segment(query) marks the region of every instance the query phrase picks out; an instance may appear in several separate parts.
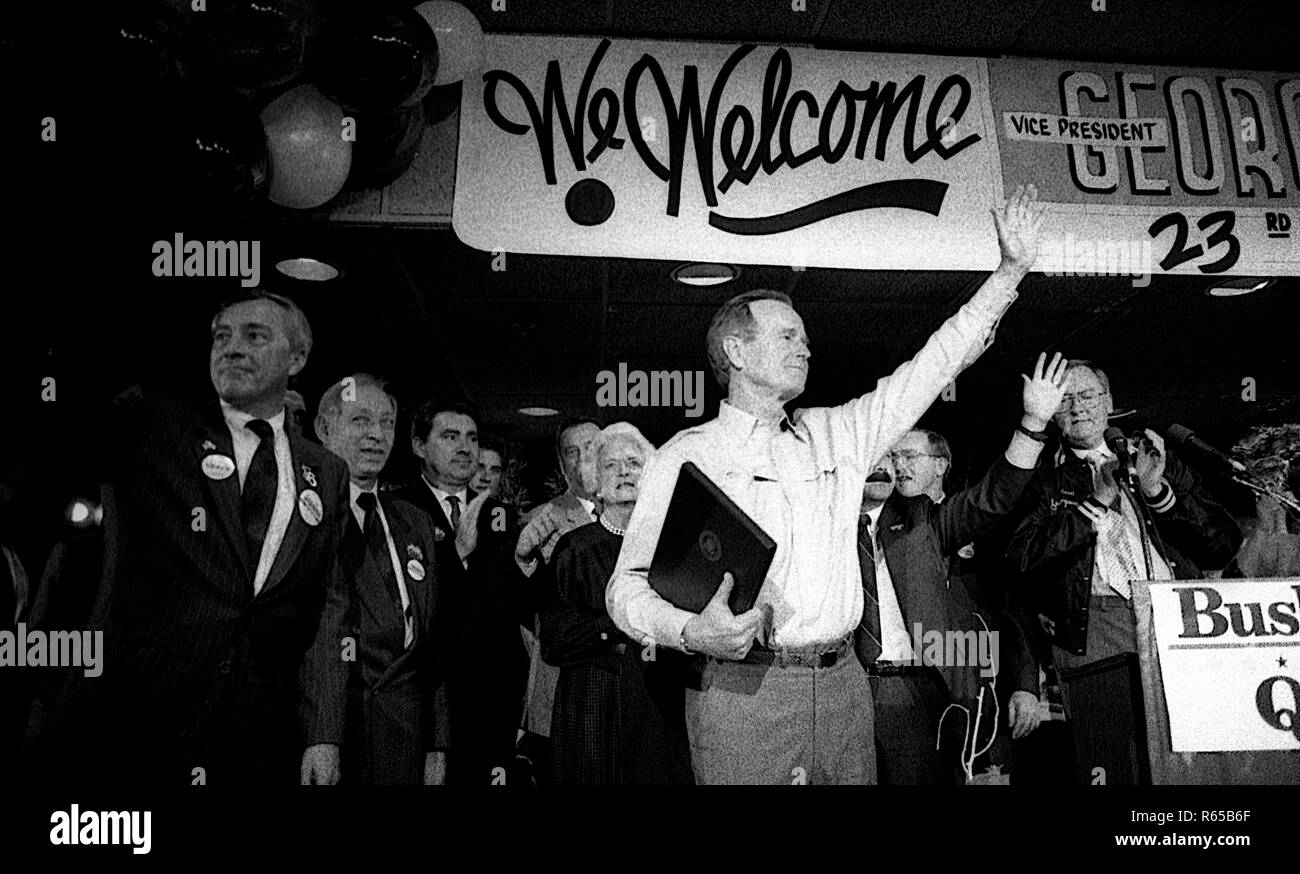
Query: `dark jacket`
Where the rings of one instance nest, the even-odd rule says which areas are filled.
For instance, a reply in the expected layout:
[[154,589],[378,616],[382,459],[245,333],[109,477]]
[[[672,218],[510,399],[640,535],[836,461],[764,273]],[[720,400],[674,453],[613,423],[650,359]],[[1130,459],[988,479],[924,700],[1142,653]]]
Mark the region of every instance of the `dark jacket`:
[[[948,585],[950,560],[964,544],[986,532],[1014,507],[1034,472],[1016,467],[1000,455],[978,483],[949,497],[941,505],[924,495],[905,499],[896,493],[886,501],[879,518],[877,540],[883,551],[908,633],[912,635],[917,624],[925,631],[992,631],[993,625],[975,610],[963,592],[953,596]],[[986,679],[981,677],[979,665],[958,666],[945,663],[939,670],[954,701],[973,706]]]
[[209,785],[260,782],[296,784],[304,745],[343,742],[347,668],[340,656],[351,592],[337,559],[338,533],[347,505],[347,476],[343,462],[317,445],[289,433],[296,502],[268,579],[256,597],[253,593],[255,562],[249,557],[241,520],[239,481],[234,472],[220,479],[205,475],[203,462],[210,454],[234,459],[231,435],[215,402],[198,410],[137,389],[122,396],[103,421],[104,572],[87,625],[103,632],[103,676],[90,678],[71,670],[36,744],[50,772],[70,773],[80,780],[115,779],[187,786],[202,768]]
[[446,696],[438,639],[437,606],[438,579],[435,557],[435,530],[428,514],[388,493],[378,496],[401,563],[413,617],[413,640],[409,649],[404,645],[405,628],[400,601],[395,603],[384,582],[381,569],[365,547],[353,516],[352,529],[344,538],[342,560],[356,586],[351,628],[359,643],[357,660],[350,665],[347,734],[342,761],[345,779],[370,784],[421,784],[425,753],[449,748]]
[[[490,785],[497,768],[508,768],[513,763],[517,728],[521,724],[529,662],[521,631],[522,618],[530,628],[533,620],[524,607],[519,572],[514,566],[513,551],[518,535],[513,512],[501,502],[488,498],[478,519],[478,541],[465,566],[456,551],[454,531],[439,501],[422,478],[397,491],[396,495],[428,513],[435,526],[435,550],[439,585],[440,647],[448,690],[451,750],[448,756],[448,784]],[[477,495],[467,490],[466,507]]]
[[[1049,620],[1048,629],[1054,643],[1080,656],[1086,653],[1088,610],[1095,557],[1096,531],[1078,506],[1094,493],[1090,464],[1066,449],[1049,456],[1040,465],[1024,499],[1029,510],[1009,544],[1007,556],[1013,595],[1031,615],[1041,614]],[[1201,568],[1223,567],[1232,557],[1241,541],[1240,531],[1230,513],[1208,496],[1195,473],[1168,451],[1164,478],[1174,491],[1175,503],[1163,512],[1152,511],[1155,528],[1152,545],[1170,567],[1175,579],[1201,578]]]

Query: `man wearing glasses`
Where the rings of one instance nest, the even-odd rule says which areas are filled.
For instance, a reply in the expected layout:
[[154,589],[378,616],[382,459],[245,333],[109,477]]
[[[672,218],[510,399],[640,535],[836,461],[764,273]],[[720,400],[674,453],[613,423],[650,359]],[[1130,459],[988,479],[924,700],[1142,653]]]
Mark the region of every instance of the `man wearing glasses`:
[[1087,360],[1069,360],[1063,399],[1054,419],[1063,440],[1050,465],[1041,468],[1026,492],[1025,505],[1031,508],[1014,535],[1006,554],[1017,597],[1029,615],[1038,615],[1052,643],[1057,668],[1073,670],[1121,653],[1136,653],[1135,619],[1131,602],[1131,581],[1146,576],[1141,535],[1142,517],[1134,501],[1144,501],[1155,525],[1150,540],[1153,579],[1201,578],[1200,567],[1224,567],[1242,538],[1233,517],[1204,492],[1197,476],[1165,449],[1163,438],[1149,429],[1129,441],[1140,494],[1122,487],[1118,459],[1103,438],[1113,406],[1109,380],[1101,369]]
[[[857,654],[867,672],[875,708],[875,736],[881,785],[938,785],[954,783],[953,754],[960,745],[963,769],[969,773],[974,757],[987,747],[997,729],[991,680],[997,665],[969,657],[933,662],[928,651],[916,662],[922,643],[935,632],[964,632],[972,642],[992,630],[963,593],[949,590],[950,562],[960,548],[987,532],[1015,506],[1031,478],[1044,442],[1046,424],[1060,404],[1066,364],[1058,353],[1049,363],[1042,353],[1031,376],[1023,376],[1023,417],[1005,452],[976,484],[944,500],[942,478],[951,457],[943,438],[923,430],[910,430],[876,466],[865,482],[858,529],[858,551],[866,607],[854,641]],[[962,739],[937,749],[943,714],[951,703],[965,709],[965,716],[953,714],[948,732]],[[1031,731],[1034,709],[1023,707],[1021,731]],[[990,636],[979,658],[995,658],[996,638]]]

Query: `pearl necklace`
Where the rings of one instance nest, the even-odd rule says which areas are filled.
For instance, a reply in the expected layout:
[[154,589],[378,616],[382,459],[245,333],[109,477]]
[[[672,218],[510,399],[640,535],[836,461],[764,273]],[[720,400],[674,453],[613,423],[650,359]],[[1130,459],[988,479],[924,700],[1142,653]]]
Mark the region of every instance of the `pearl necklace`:
[[615,526],[606,521],[605,515],[598,516],[599,523],[609,532],[617,536],[624,536],[626,529]]

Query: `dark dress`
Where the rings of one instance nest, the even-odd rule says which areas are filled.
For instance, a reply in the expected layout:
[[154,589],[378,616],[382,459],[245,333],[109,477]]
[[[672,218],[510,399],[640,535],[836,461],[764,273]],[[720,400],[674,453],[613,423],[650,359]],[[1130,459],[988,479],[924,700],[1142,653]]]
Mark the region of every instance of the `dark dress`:
[[680,652],[653,650],[654,659],[642,658],[651,651],[623,635],[605,610],[605,589],[616,563],[623,539],[597,522],[574,529],[558,540],[543,580],[549,594],[541,612],[541,652],[545,662],[560,667],[551,727],[553,781],[557,784],[615,785],[685,785],[693,783],[684,721],[684,689],[686,660]]

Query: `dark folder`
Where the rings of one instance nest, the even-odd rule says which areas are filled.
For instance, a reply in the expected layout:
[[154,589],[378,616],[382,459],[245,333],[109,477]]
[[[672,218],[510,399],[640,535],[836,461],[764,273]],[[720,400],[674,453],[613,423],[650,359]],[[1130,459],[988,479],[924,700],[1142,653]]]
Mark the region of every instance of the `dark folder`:
[[752,609],[774,556],[777,544],[690,461],[681,467],[648,576],[650,585],[664,598],[680,608],[697,613],[701,612],[720,586],[724,572],[730,572],[735,582],[728,604],[735,615]]

